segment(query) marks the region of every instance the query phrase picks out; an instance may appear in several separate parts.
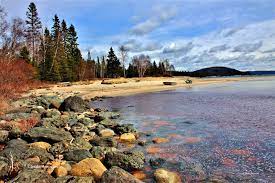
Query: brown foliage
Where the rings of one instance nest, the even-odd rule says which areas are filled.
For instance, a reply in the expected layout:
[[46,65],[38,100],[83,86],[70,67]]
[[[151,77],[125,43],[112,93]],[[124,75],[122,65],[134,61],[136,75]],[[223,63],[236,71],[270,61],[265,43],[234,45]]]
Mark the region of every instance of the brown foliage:
[[0,95],[2,99],[1,100],[7,99],[11,99],[16,97],[21,93],[26,91],[37,85],[37,84],[34,80],[35,73],[35,69],[29,64],[27,63],[23,60],[9,61],[1,59],[0,60]]

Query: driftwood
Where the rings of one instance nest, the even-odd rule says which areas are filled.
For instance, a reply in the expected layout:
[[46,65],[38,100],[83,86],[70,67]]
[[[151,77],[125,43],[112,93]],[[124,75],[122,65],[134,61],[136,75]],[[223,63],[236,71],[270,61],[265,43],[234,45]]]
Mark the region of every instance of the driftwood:
[[164,85],[177,85],[177,83],[175,82],[163,82]]

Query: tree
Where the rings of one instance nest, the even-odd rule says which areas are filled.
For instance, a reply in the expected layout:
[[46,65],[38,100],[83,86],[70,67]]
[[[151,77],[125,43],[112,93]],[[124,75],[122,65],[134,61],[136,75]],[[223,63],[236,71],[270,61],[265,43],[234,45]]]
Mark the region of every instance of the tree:
[[30,61],[30,54],[28,48],[25,46],[20,50],[19,57],[20,58],[24,60],[29,63]]
[[137,68],[138,73],[139,77],[144,77],[145,73],[149,67],[150,65],[150,57],[148,55],[144,55],[142,54],[138,56],[134,56],[132,62],[133,66]]
[[125,66],[126,59],[128,54],[128,50],[129,51],[127,47],[126,49],[126,47],[122,45],[122,46],[119,47],[119,50],[121,58],[123,70],[123,76],[126,77]]
[[102,56],[101,65],[101,73],[100,71],[101,75],[100,73],[101,78],[105,78],[106,69],[106,65],[105,58],[106,57]]
[[113,48],[111,47],[107,57],[107,76],[112,78],[119,77],[121,72],[120,62],[119,61],[117,57],[114,52]]
[[40,34],[42,26],[40,19],[38,16],[38,14],[36,6],[32,1],[29,6],[26,14],[27,18],[26,22],[27,26],[26,33],[27,39],[31,42],[31,46],[32,54],[31,61],[34,62],[36,53],[36,44],[39,40],[40,38]]

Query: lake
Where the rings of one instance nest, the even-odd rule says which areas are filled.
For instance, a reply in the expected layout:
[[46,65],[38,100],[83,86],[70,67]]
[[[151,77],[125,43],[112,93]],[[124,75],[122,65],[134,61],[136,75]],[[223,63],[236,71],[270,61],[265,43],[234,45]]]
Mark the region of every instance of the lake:
[[169,139],[169,143],[157,144],[150,143],[144,147],[135,146],[134,148],[145,152],[147,156],[147,165],[143,170],[149,174],[147,182],[153,181],[151,175],[154,170],[149,164],[149,159],[163,158],[165,161],[162,166],[179,173],[186,182],[208,181],[237,182],[270,182],[275,181],[275,78],[268,78],[249,81],[244,81],[222,84],[192,87],[170,91],[142,94],[130,96],[110,98],[99,102],[94,102],[93,105],[99,107],[105,107],[111,110],[120,112],[122,116],[119,120],[123,123],[133,123],[139,131],[143,132],[151,135],[141,137],[149,142],[155,137],[163,137]]

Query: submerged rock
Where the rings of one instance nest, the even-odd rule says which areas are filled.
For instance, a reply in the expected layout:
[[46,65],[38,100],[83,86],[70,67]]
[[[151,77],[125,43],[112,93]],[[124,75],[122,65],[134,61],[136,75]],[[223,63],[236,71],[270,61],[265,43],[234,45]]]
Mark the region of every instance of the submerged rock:
[[142,181],[141,181],[126,171],[118,167],[114,166],[109,170],[104,172],[104,173],[101,179],[101,183],[142,183]]
[[72,96],[67,98],[66,98],[62,104],[60,105],[59,110],[62,111],[68,111],[79,112],[83,112],[88,109],[89,109],[89,107],[87,103],[80,97],[76,96]]
[[110,129],[104,129],[99,131],[99,135],[102,137],[111,137],[115,135],[114,131]]
[[123,142],[131,142],[129,143],[134,142],[136,141],[136,138],[134,134],[130,133],[124,133],[126,134],[122,134],[120,137],[120,140]]
[[169,139],[160,137],[156,137],[152,139],[152,142],[158,144],[162,143],[166,143],[169,142]]
[[162,166],[165,162],[165,159],[161,158],[158,158],[154,159],[150,159],[149,161],[150,165],[154,168],[158,168]]
[[137,131],[134,127],[134,125],[132,124],[123,124],[121,125],[117,125],[115,128],[115,132],[120,135],[126,133],[136,133]]
[[101,163],[101,161],[95,158],[87,158],[72,166],[71,173],[71,175],[76,176],[91,176],[95,178],[97,180],[99,180],[104,172],[107,170],[105,166]]
[[28,137],[33,140],[39,141],[40,140],[48,142],[59,142],[65,140],[69,141],[73,139],[72,135],[69,132],[65,131],[55,128],[54,128],[37,127],[33,128],[27,133],[27,137]]
[[111,152],[106,154],[105,158],[105,162],[109,167],[116,166],[117,166],[126,170],[130,171],[140,169],[142,169],[144,165],[145,161],[145,157],[143,153],[138,151],[134,152],[120,152],[116,151],[118,152]]
[[157,169],[154,174],[155,179],[157,183],[181,183],[181,179],[179,175],[177,173],[169,171],[165,169],[164,169],[160,168],[162,169]]

